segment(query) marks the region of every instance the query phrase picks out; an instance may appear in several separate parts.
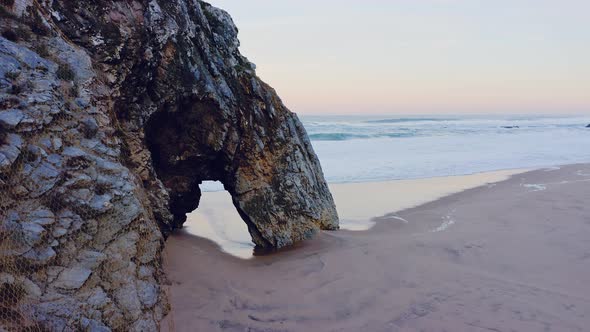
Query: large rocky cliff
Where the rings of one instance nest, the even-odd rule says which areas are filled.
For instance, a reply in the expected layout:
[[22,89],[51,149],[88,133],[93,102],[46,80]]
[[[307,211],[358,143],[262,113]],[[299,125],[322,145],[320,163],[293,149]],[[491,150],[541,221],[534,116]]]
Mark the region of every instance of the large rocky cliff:
[[307,238],[320,229],[338,229],[338,221],[334,204],[316,157],[300,121],[282,103],[275,91],[256,77],[254,65],[240,55],[236,29],[228,13],[197,0],[121,1],[107,0],[0,0],[0,237],[0,330],[102,331],[115,330],[153,331],[168,310],[162,286],[165,279],[161,267],[164,238],[186,220],[186,213],[198,207],[200,195],[199,184],[205,180],[220,180],[233,197],[234,204],[248,227],[254,242],[260,247],[282,247]]

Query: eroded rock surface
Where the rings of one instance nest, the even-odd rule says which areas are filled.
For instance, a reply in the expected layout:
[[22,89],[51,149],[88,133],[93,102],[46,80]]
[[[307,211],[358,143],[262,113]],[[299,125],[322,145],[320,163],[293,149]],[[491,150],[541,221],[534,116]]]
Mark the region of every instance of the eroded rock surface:
[[230,193],[256,244],[263,247],[282,247],[311,236],[319,229],[338,229],[338,218],[318,161],[300,122],[282,103],[274,91],[256,76],[254,66],[238,52],[237,30],[228,13],[197,0],[142,1],[42,1],[20,0],[0,2],[0,253],[0,329],[30,328],[57,331],[155,330],[168,309],[162,286],[161,254],[165,236],[184,222],[186,213],[198,207],[200,195],[199,184],[205,180],[220,180]]

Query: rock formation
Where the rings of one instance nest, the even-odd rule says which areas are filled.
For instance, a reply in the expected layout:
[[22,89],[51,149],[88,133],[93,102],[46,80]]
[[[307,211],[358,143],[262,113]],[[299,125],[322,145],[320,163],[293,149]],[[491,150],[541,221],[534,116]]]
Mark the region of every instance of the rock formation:
[[227,13],[198,0],[119,1],[111,0],[0,0],[0,266],[0,331],[17,329],[62,331],[155,330],[168,309],[162,287],[161,253],[166,235],[183,224],[187,213],[197,208],[200,196],[199,184],[205,180],[222,180],[258,247],[281,247],[309,237],[319,229],[338,229],[338,222],[334,204],[317,159],[299,119],[284,106],[275,91],[256,77],[254,65],[239,53],[236,27]]

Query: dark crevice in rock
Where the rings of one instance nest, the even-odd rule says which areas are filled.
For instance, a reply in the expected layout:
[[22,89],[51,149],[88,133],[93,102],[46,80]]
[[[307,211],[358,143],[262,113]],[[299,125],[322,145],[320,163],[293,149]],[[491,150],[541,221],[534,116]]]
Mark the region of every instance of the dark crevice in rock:
[[146,126],[146,144],[151,153],[153,163],[156,173],[170,194],[170,209],[174,217],[172,229],[181,227],[186,220],[186,214],[191,212],[198,207],[201,194],[199,186],[203,181],[219,181],[223,182],[228,178],[227,171],[231,162],[221,151],[216,151],[207,142],[210,137],[209,129],[215,128],[215,116],[219,111],[215,103],[208,101],[186,101],[174,106],[168,106],[166,110],[158,112],[152,115]]

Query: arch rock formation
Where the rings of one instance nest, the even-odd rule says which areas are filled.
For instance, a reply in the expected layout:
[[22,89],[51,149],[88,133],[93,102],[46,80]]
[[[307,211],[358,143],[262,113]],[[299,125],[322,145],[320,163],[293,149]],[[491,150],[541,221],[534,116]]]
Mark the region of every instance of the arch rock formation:
[[273,89],[256,77],[254,65],[238,52],[237,29],[227,13],[199,0],[17,0],[0,2],[0,261],[0,329],[24,328],[62,331],[155,330],[168,309],[162,286],[161,255],[165,237],[185,222],[186,214],[198,207],[202,180],[222,181],[257,245],[276,249],[310,237],[320,229],[333,230],[339,228],[335,206],[306,133],[296,115],[285,107]]

